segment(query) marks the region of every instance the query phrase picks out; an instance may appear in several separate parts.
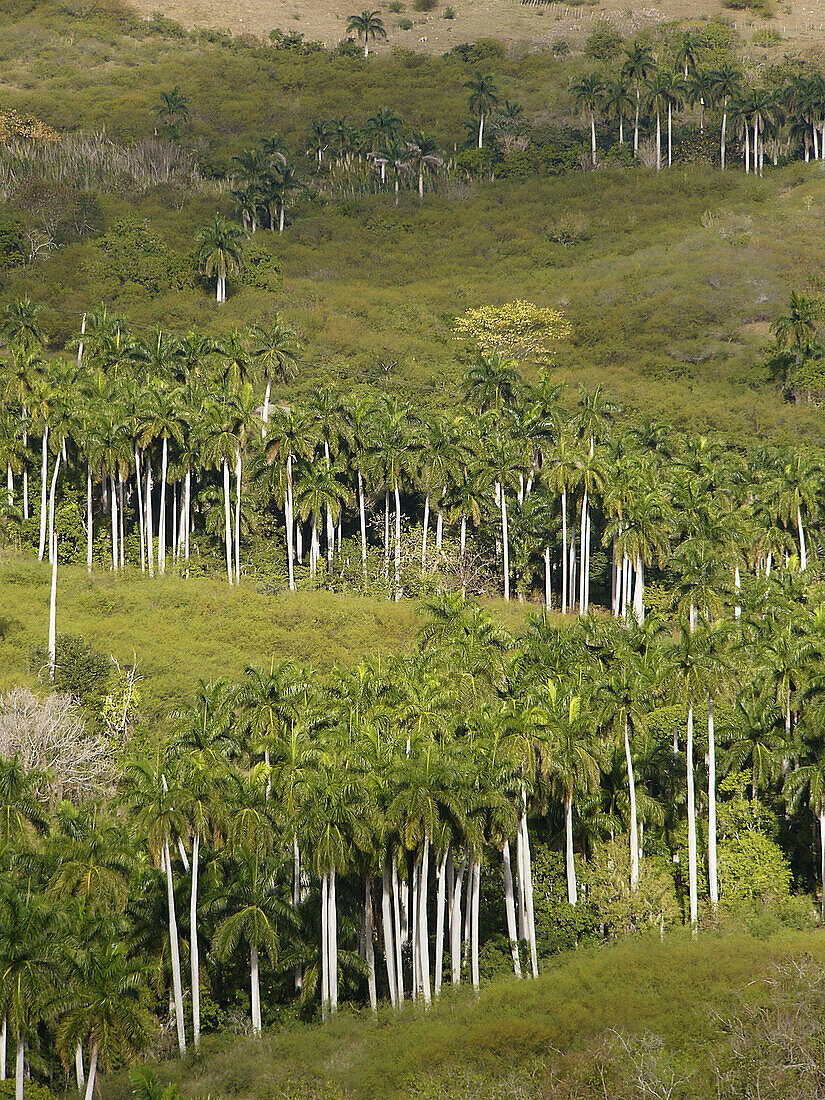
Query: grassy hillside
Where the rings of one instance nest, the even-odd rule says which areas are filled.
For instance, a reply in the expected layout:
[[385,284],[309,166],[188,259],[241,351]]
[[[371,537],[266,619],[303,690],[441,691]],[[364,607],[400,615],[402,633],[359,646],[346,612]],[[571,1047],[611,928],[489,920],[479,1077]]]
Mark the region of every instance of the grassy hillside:
[[[822,1070],[806,1069],[802,1053],[816,1060],[823,1041],[808,1024],[824,1006],[820,971],[825,949],[820,936],[796,934],[767,942],[741,937],[669,937],[663,942],[642,940],[564,956],[536,982],[500,983],[484,989],[478,997],[462,992],[427,1013],[408,1007],[399,1018],[385,1011],[375,1018],[343,1014],[327,1026],[286,1025],[258,1042],[241,1038],[207,1040],[202,1061],[161,1069],[174,1075],[186,1095],[210,1093],[241,1100],[393,1100],[409,1097],[460,1100],[483,1098],[613,1098],[669,1096],[685,1100],[748,1096],[758,1072],[772,1096],[812,1096]],[[113,1100],[125,1100],[129,1089],[123,1079],[109,1082],[105,1092]],[[785,1061],[786,1051],[796,1043],[797,1062]]]
[[[190,697],[198,679],[238,678],[247,664],[268,665],[272,660],[291,659],[308,662],[324,672],[336,663],[351,664],[366,654],[386,655],[406,651],[413,646],[421,621],[415,604],[318,592],[266,595],[249,586],[231,590],[222,580],[166,578],[149,582],[138,574],[123,580],[97,571],[90,579],[82,567],[60,567],[57,629],[62,633],[81,635],[100,652],[113,655],[122,663],[138,662],[142,710],[150,717],[164,717]],[[50,583],[50,569],[35,562],[14,559],[0,567],[0,689],[37,679],[31,659],[33,652],[44,647],[47,638]],[[523,622],[523,610],[496,605],[498,615],[514,630]]]

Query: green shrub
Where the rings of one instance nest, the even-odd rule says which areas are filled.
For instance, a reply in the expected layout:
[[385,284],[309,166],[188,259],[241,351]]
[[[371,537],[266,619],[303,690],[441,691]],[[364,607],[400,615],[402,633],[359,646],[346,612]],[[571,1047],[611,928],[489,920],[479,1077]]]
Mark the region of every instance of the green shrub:
[[413,5],[415,11],[420,12],[428,12],[434,10],[438,5],[438,0],[414,0]]
[[[25,1080],[25,1100],[56,1100],[55,1095],[45,1085],[33,1080]],[[7,1079],[0,1081],[0,1100],[15,1100],[15,1082],[12,1062],[12,1074]]]
[[[108,658],[93,648],[89,642],[79,635],[61,633],[56,636],[55,657],[55,675],[53,683],[55,690],[68,694],[79,704],[92,707],[100,702],[107,692],[112,667]],[[33,673],[40,674],[47,664],[47,656],[44,649],[38,648],[30,653],[29,666]]]
[[456,13],[454,8],[448,5],[444,10],[443,15],[444,20],[452,20],[456,17]]
[[446,56],[453,56],[457,57],[468,65],[476,65],[482,62],[497,59],[503,59],[506,55],[505,48],[501,42],[493,39],[479,39],[474,43],[458,44]]
[[602,20],[597,23],[593,31],[586,39],[584,49],[585,55],[596,60],[605,62],[613,60],[621,51],[623,40],[621,35],[608,20]]
[[789,895],[791,879],[790,865],[778,844],[760,832],[747,832],[727,837],[719,846],[718,854],[720,894],[725,906],[734,906],[742,902],[760,901],[766,903]]
[[401,30],[408,30],[412,29],[413,25],[413,21],[406,17],[399,20],[396,25]]

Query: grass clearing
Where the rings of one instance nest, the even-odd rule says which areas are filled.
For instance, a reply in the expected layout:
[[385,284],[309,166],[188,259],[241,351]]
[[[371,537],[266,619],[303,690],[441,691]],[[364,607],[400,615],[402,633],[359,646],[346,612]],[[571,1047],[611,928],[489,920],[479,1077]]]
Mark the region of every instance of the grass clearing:
[[[343,1012],[327,1026],[291,1024],[265,1035],[262,1041],[208,1037],[201,1060],[162,1067],[163,1073],[178,1081],[186,1095],[216,1094],[241,1100],[323,1098],[354,1100],[398,1100],[410,1097],[492,1098],[613,1097],[637,1096],[621,1049],[615,1049],[617,1032],[631,1047],[655,1037],[657,1072],[685,1077],[678,1097],[699,1100],[715,1094],[714,1065],[729,1057],[720,1020],[737,1011],[742,990],[747,1001],[769,1005],[779,996],[771,982],[773,967],[809,955],[820,966],[825,957],[822,935],[793,933],[767,941],[741,936],[704,935],[693,941],[687,933],[667,936],[665,941],[637,939],[559,957],[536,982],[500,982],[483,989],[478,997],[460,990],[427,1013],[408,1006],[398,1018],[385,1009],[376,1016]],[[106,1083],[110,1100],[126,1100],[128,1089],[124,1077]],[[598,1070],[607,1075],[606,1092]]]

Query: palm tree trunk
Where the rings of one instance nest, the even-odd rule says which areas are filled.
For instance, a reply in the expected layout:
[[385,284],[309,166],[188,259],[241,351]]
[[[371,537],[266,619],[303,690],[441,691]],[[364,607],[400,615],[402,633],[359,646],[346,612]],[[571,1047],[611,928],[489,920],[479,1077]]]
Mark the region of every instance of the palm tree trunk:
[[58,563],[57,538],[55,534],[53,541],[53,546],[50,555],[52,562],[52,569],[50,599],[49,637],[48,646],[49,678],[54,682],[56,669],[56,604]]
[[392,859],[392,884],[395,949],[396,953],[395,962],[395,968],[398,1004],[403,1004],[404,998],[404,985],[402,943],[402,937],[398,873],[396,862]]
[[87,515],[87,571],[91,575],[93,560],[93,491],[91,462],[87,461],[87,495],[86,505]]
[[644,565],[640,554],[636,556],[636,573],[633,602],[634,616],[640,625],[644,622]]
[[[167,895],[170,947],[172,967],[173,991],[176,1019],[176,1027],[180,1052],[184,1054],[186,1050],[186,1044],[178,932],[175,907],[174,888],[168,837],[163,842],[162,857],[167,883]],[[92,1073],[90,1067],[90,1078]]]
[[474,988],[478,990],[480,984],[479,965],[479,928],[480,906],[480,884],[481,862],[479,858],[473,861],[471,885],[472,893],[471,932],[471,975]]
[[390,881],[389,856],[385,856],[382,871],[382,924],[384,951],[391,1005],[398,1006],[398,997],[396,977],[394,936],[393,932],[391,888]]
[[562,530],[562,603],[561,608],[562,614],[566,614],[568,603],[568,587],[567,554],[568,549],[567,530],[567,499],[566,487],[562,489],[561,498]]
[[22,1036],[17,1039],[16,1052],[15,1089],[15,1100],[24,1100],[24,1082],[25,1060],[25,1042]]
[[544,551],[544,577],[545,599],[545,607],[548,612],[551,610],[552,597],[551,576],[550,553],[550,548],[548,544]]
[[292,453],[287,456],[286,470],[287,478],[287,490],[285,502],[285,521],[287,534],[288,574],[290,591],[295,591],[294,566],[294,509],[292,475]]
[[47,423],[43,429],[42,446],[41,477],[40,534],[38,560],[42,562],[45,552],[46,532],[47,499],[48,459],[48,444],[49,428]]
[[112,560],[112,567],[114,572],[117,572],[118,568],[119,555],[118,550],[118,533],[117,502],[114,477],[110,476],[109,480],[110,494],[111,534]]
[[583,569],[584,577],[584,608],[586,614],[589,610],[590,580],[591,535],[591,516],[588,508],[586,527],[586,539]]
[[321,989],[322,1021],[327,1019],[329,1004],[329,949],[328,942],[329,938],[328,923],[328,876],[326,871],[322,873],[321,884]]
[[145,501],[146,511],[146,540],[148,564],[148,569],[150,578],[154,576],[154,543],[152,497],[152,478],[151,459],[147,455],[146,474]]
[[386,487],[384,497],[384,551],[383,572],[385,581],[389,580],[389,558],[390,536],[390,524],[389,489]]
[[591,146],[592,164],[595,169],[597,162],[596,138],[595,121],[595,115],[593,111],[590,112],[591,132]]
[[504,883],[505,905],[507,924],[515,975],[520,978],[521,974],[515,907],[510,855],[510,847],[509,842],[505,841],[502,847]]
[[235,475],[236,491],[235,516],[234,549],[235,571],[236,583],[240,585],[240,536],[242,492],[242,459],[239,447],[236,453]]
[[660,171],[662,166],[661,161],[661,122],[660,113],[657,109],[656,120],[656,163],[657,171]]
[[395,508],[395,539],[394,560],[395,582],[395,601],[400,600],[401,596],[400,562],[401,558],[401,516],[400,497],[398,480],[396,476],[394,484]]
[[527,927],[531,958],[531,971],[534,978],[538,976],[537,944],[536,939],[533,885],[530,847],[526,806],[526,792],[522,791],[523,807],[521,818],[523,867],[524,877],[525,901]]
[[693,703],[691,699],[688,709],[686,755],[688,835],[689,887],[690,920],[694,933],[697,927],[698,915],[697,853],[695,794],[693,739]]
[[96,1042],[92,1042],[90,1050],[90,1054],[89,1075],[86,1083],[85,1100],[93,1100],[96,1080],[99,1052],[98,1046]]
[[86,1082],[86,1077],[83,1059],[83,1050],[82,1043],[78,1042],[75,1049],[75,1063],[76,1083],[78,1092],[83,1089]]
[[825,807],[821,807],[818,814],[819,822],[820,848],[820,871],[821,893],[821,918],[825,922]]
[[262,410],[262,419],[263,423],[262,432],[262,438],[266,438],[267,427],[270,416],[271,379],[267,376],[264,400]]
[[121,571],[125,570],[125,514],[124,481],[122,471],[119,470],[117,488],[118,497],[119,525],[119,544],[120,566]]
[[425,496],[423,522],[421,565],[422,573],[426,568],[426,560],[427,542],[430,507],[430,493],[428,488]]
[[372,1011],[377,1011],[377,996],[373,931],[373,917],[371,879],[368,873],[365,877],[364,933],[365,941],[365,953],[368,966],[368,993]]
[[668,105],[668,166],[672,167],[672,104],[669,100]]
[[638,158],[639,144],[639,127],[640,105],[640,85],[637,80],[636,89],[636,105],[634,127],[634,156]]
[[803,524],[801,513],[801,508],[798,504],[797,509],[797,520],[799,544],[800,555],[800,570],[805,571],[807,567],[807,554],[806,543]]
[[168,473],[168,437],[164,434],[162,442],[161,480],[158,525],[158,572],[164,575],[166,567],[166,529],[167,519],[166,496]]
[[259,960],[257,943],[252,943],[250,950],[250,969],[252,1026],[253,1034],[260,1036],[262,1029],[260,998],[259,967]]
[[199,968],[199,949],[197,925],[198,886],[200,837],[197,831],[193,835],[191,870],[190,914],[190,952],[194,1046],[197,1052],[200,1047],[200,991]]
[[5,1081],[7,1076],[7,1047],[8,1025],[7,1017],[4,1013],[0,1027],[0,1081]]
[[185,482],[185,510],[184,515],[185,519],[184,532],[184,558],[187,566],[185,576],[189,576],[188,564],[190,559],[190,533],[192,528],[191,517],[191,466],[187,463]]
[[585,487],[583,495],[580,522],[580,550],[581,566],[579,584],[579,610],[580,614],[584,614],[585,610],[585,585],[586,567],[585,558],[586,536],[586,527],[588,511],[588,489]]
[[441,551],[443,543],[443,522],[444,518],[443,507],[443,502],[446,495],[446,485],[442,490],[439,500],[437,513],[436,532],[436,550]]
[[419,882],[418,942],[419,948],[419,963],[422,988],[425,1006],[429,1006],[431,1002],[431,992],[427,906],[427,898],[429,875],[429,853],[430,845],[429,838],[425,836],[422,855]]
[[724,171],[726,164],[726,140],[727,118],[727,107],[728,101],[726,96],[724,100],[722,121],[721,130],[720,151],[721,163],[721,170]]
[[709,892],[711,904],[715,908],[718,902],[717,841],[716,782],[715,734],[714,717],[713,694],[709,692],[708,709],[708,860]]
[[436,872],[437,883],[434,976],[434,993],[437,998],[440,994],[442,983],[445,911],[446,907],[446,893],[447,863],[450,849],[447,846]]
[[337,956],[338,952],[336,888],[336,873],[334,869],[330,871],[329,880],[329,952],[330,960],[329,965],[330,973],[329,977],[330,993],[330,1011],[336,1014],[338,1005],[338,973]]
[[484,122],[485,120],[483,111],[482,113],[481,111],[480,118],[478,137],[478,148],[480,151],[483,147],[483,140]]
[[465,872],[467,865],[467,854],[465,850],[460,868],[455,878],[450,907],[450,944],[451,966],[451,984],[455,986],[460,985],[461,971],[461,897]]
[[628,777],[628,782],[630,809],[631,890],[635,890],[638,886],[639,876],[639,842],[635,780],[629,734],[629,725],[626,717],[624,723],[624,744]]
[[503,565],[504,597],[505,601],[509,601],[510,597],[509,554],[509,549],[508,526],[506,504],[506,495],[503,484],[500,488],[501,519],[502,529]]
[[49,510],[49,560],[51,561],[52,550],[54,543],[54,523],[56,499],[56,487],[60,463],[63,456],[63,450],[61,447],[56,455],[54,468],[50,487]]
[[569,792],[564,801],[565,821],[565,858],[567,885],[568,901],[574,907],[577,903],[577,885],[574,860],[573,837],[573,813],[572,796]]
[[365,586],[367,582],[367,547],[366,530],[365,499],[363,478],[359,469],[357,472],[358,488],[361,547],[362,569],[364,582]]
[[222,458],[223,476],[224,515],[225,537],[226,565],[229,585],[233,585],[233,564],[232,539],[230,484],[230,473],[227,458]]

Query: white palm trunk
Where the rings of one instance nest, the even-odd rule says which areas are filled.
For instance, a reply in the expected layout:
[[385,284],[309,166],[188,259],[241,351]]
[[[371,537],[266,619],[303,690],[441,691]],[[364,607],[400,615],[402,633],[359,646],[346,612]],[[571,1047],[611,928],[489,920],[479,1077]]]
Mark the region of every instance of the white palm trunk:
[[7,1039],[8,1029],[7,1016],[4,1014],[0,1028],[0,1081],[6,1080],[7,1074]]
[[76,1084],[79,1092],[84,1086],[86,1079],[83,1056],[83,1050],[82,1043],[78,1042],[75,1049],[75,1064]]
[[689,899],[691,925],[695,932],[698,919],[697,853],[697,846],[693,740],[694,736],[693,725],[693,704],[691,699],[688,710],[686,754],[688,834],[689,884]]
[[589,510],[588,512],[586,526],[586,533],[585,552],[583,569],[584,577],[584,606],[585,614],[589,609],[590,583],[591,532],[591,518]]
[[377,994],[373,932],[373,915],[371,881],[368,874],[365,879],[364,926],[365,952],[368,969],[368,994],[372,1011],[377,1011]]
[[509,554],[508,524],[506,502],[506,495],[503,485],[500,489],[501,520],[502,528],[503,568],[504,596],[505,601],[509,601],[510,597]]
[[425,1005],[429,1006],[431,1002],[431,992],[427,903],[427,895],[429,875],[429,838],[425,837],[421,862],[421,867],[418,888],[418,926],[419,966],[421,985]]
[[445,851],[437,868],[437,889],[435,943],[434,972],[434,993],[436,997],[440,995],[442,984],[444,936],[444,928],[446,905],[446,892],[447,864],[449,853],[449,846]]
[[172,532],[171,549],[173,562],[177,562],[179,555],[180,542],[179,541],[179,502],[178,489],[178,481],[173,481],[172,504]]
[[363,478],[359,469],[357,473],[360,528],[361,544],[361,554],[363,578],[366,586],[367,580],[367,550],[366,527],[365,499]]
[[568,583],[569,589],[569,609],[572,613],[575,607],[576,567],[576,545],[575,528],[571,531],[569,551],[569,579]]
[[162,443],[161,478],[158,523],[158,570],[160,574],[164,574],[166,569],[166,532],[167,516],[166,497],[168,473],[168,439],[164,434]]
[[634,156],[638,157],[639,145],[639,128],[640,106],[640,84],[637,80],[636,89],[636,103],[634,127]]
[[443,502],[446,495],[446,485],[442,490],[438,506],[436,526],[436,548],[439,552],[442,548],[443,542],[443,522],[444,518],[443,509]]
[[504,883],[505,905],[507,924],[515,975],[521,978],[521,971],[518,942],[512,873],[511,869],[510,850],[509,842],[505,841],[502,847]]
[[191,870],[190,915],[190,954],[192,997],[193,1029],[193,1039],[196,1052],[200,1047],[200,994],[198,924],[197,915],[198,893],[199,858],[200,837],[196,831],[193,836]]
[[38,556],[39,561],[43,560],[46,548],[46,526],[48,482],[48,446],[49,428],[47,423],[43,429],[42,446],[41,473],[40,533]]
[[544,577],[545,599],[545,607],[548,612],[551,610],[552,594],[550,556],[550,547],[546,546],[544,552]]
[[461,974],[461,900],[463,885],[463,881],[467,865],[467,853],[465,852],[458,872],[455,877],[451,901],[450,930],[451,978],[452,985],[456,986],[460,984]]
[[292,474],[292,467],[293,457],[291,453],[287,456],[286,470],[287,476],[287,490],[285,500],[285,517],[287,537],[288,567],[288,574],[290,591],[295,591],[294,566],[294,508]]
[[428,489],[425,496],[423,523],[422,544],[421,561],[421,567],[423,573],[426,568],[426,559],[428,531],[430,507],[430,493]]
[[723,109],[721,130],[720,147],[721,170],[724,171],[726,164],[726,141],[727,119],[727,110],[728,100],[726,95],[723,102]]
[[672,167],[672,104],[669,100],[668,105],[668,166]]
[[109,480],[110,502],[111,533],[112,563],[113,572],[117,572],[119,559],[117,501],[114,477],[110,476]]
[[225,538],[226,566],[229,586],[233,585],[232,523],[231,514],[231,503],[230,472],[227,459],[224,457],[222,461],[223,477],[224,516]]
[[337,1012],[338,1002],[338,977],[337,954],[337,916],[336,893],[336,871],[332,870],[329,876],[329,936],[330,976],[329,980],[330,990],[330,1009],[332,1013]]
[[568,580],[567,555],[568,549],[567,526],[567,496],[566,487],[562,489],[561,498],[562,530],[562,601],[561,610],[562,614],[566,613],[568,605]]
[[801,512],[801,508],[798,504],[797,509],[797,520],[799,544],[800,570],[805,571],[807,567],[807,553],[805,536]]
[[384,500],[384,547],[383,574],[386,582],[389,578],[389,563],[390,541],[390,518],[389,489],[385,489]]
[[630,807],[630,840],[631,862],[631,878],[630,882],[632,891],[637,888],[639,879],[639,840],[635,780],[629,734],[629,724],[625,718],[624,727],[624,744],[628,777],[628,783]]
[[640,555],[636,556],[636,573],[633,602],[633,611],[636,621],[641,625],[644,621],[644,564]]
[[14,477],[12,468],[10,462],[7,466],[7,502],[10,508],[13,504],[14,500]]
[[99,1050],[97,1043],[92,1042],[90,1049],[90,1056],[89,1073],[86,1085],[84,1100],[93,1100],[97,1073]]
[[16,1049],[15,1088],[15,1100],[24,1100],[24,1084],[25,1062],[25,1042],[21,1035],[17,1042]]
[[565,817],[565,859],[568,901],[570,905],[576,906],[578,895],[574,860],[573,837],[573,808],[572,797],[569,793],[565,799],[564,807]]
[[240,585],[240,547],[241,525],[242,481],[242,460],[239,448],[236,453],[235,476],[236,491],[235,514],[234,549],[235,571],[236,584]]
[[147,456],[146,473],[145,504],[146,510],[146,541],[149,577],[154,577],[154,535],[153,522],[152,491],[153,487],[151,461]]
[[86,505],[87,519],[87,571],[91,575],[93,560],[93,489],[91,463],[90,460],[87,465]]
[[819,825],[820,849],[820,870],[821,892],[821,917],[825,921],[825,807],[821,806],[818,813]]
[[54,681],[56,669],[56,606],[58,563],[57,540],[56,534],[53,539],[52,553],[50,554],[52,565],[48,646],[49,679]]
[[480,984],[479,963],[479,925],[480,903],[480,882],[481,864],[480,859],[473,861],[471,881],[471,975],[474,988],[478,990]]
[[719,900],[717,858],[716,765],[714,711],[713,696],[710,692],[708,704],[708,859],[709,893],[711,904],[715,907]]
[[[735,567],[734,574],[735,592],[736,590],[737,598],[741,592],[741,577],[738,562]],[[741,618],[741,613],[742,609],[740,604],[738,602],[734,608],[736,620],[737,619]]]
[[656,120],[656,165],[657,171],[660,171],[662,166],[661,159],[661,122],[660,113],[657,109]]
[[178,932],[175,907],[174,888],[168,838],[164,838],[162,858],[166,874],[170,948],[172,967],[173,995],[175,1008],[176,1026],[179,1049],[182,1054],[186,1052],[186,1043],[182,986]]
[[401,550],[401,513],[400,496],[398,480],[396,477],[394,484],[395,510],[395,536],[394,559],[395,589],[395,600],[398,601],[401,597],[401,581],[400,572]]
[[580,549],[581,565],[579,583],[579,613],[584,615],[585,609],[585,588],[586,566],[585,556],[586,544],[586,531],[588,508],[588,489],[585,487],[582,500],[580,523]]
[[56,499],[56,487],[61,460],[63,456],[62,450],[58,450],[55,460],[55,464],[51,481],[49,503],[49,559],[51,562],[51,556],[54,544],[54,523]]
[[321,991],[322,1019],[326,1021],[329,1009],[329,974],[328,917],[329,913],[328,898],[328,877],[327,872],[323,872],[321,879]]
[[260,1036],[262,1029],[260,998],[259,963],[258,949],[256,944],[252,944],[250,952],[251,998],[252,1029],[255,1035]]
[[392,913],[392,900],[390,879],[389,858],[385,857],[382,872],[382,926],[385,961],[391,1003],[394,1007],[398,1005],[398,996],[396,976],[395,953]]
[[483,147],[483,137],[485,117],[483,111],[480,116],[479,128],[478,137],[478,148],[480,151]]
[[[531,960],[531,971],[534,978],[538,976],[538,967],[533,888],[531,858],[526,808],[525,805],[521,819],[524,881],[526,918]],[[527,798],[524,791],[523,799]]]
[[185,480],[185,504],[183,536],[184,542],[184,556],[187,566],[185,576],[189,576],[188,564],[190,557],[191,506],[191,467],[187,464]]
[[125,570],[125,511],[124,488],[123,474],[119,471],[117,488],[118,494],[119,554],[120,567],[121,571]]
[[402,935],[400,901],[400,895],[397,866],[393,859],[392,864],[392,884],[395,951],[396,951],[395,968],[398,1004],[403,1004],[404,998],[404,982],[402,948]]

